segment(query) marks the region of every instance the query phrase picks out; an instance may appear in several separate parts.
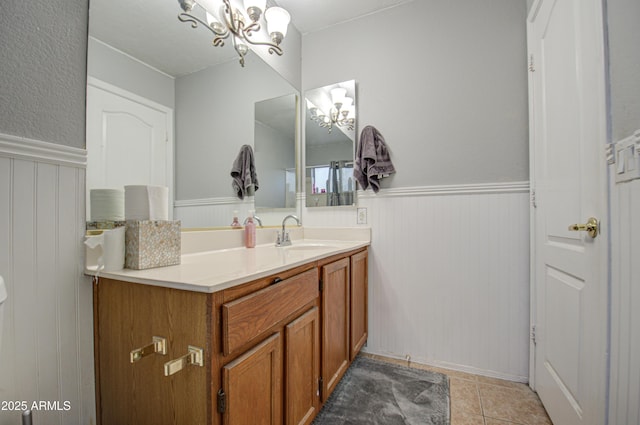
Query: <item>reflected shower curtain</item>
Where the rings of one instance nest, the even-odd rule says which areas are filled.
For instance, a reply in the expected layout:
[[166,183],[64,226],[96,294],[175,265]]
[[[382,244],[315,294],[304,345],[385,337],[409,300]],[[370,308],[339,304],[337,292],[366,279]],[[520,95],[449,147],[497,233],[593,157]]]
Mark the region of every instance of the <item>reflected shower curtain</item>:
[[341,161],[331,161],[329,167],[329,172],[327,184],[327,206],[348,205],[353,205],[353,163],[346,163],[348,162],[343,160]]

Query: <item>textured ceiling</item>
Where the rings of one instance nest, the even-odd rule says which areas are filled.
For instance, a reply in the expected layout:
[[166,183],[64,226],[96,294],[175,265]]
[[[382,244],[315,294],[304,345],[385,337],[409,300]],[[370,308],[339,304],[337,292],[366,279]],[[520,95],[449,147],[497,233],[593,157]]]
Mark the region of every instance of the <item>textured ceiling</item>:
[[[172,76],[182,76],[214,65],[236,59],[236,54],[228,42],[223,48],[211,46],[212,33],[204,28],[191,29],[191,24],[179,22],[177,16],[181,10],[177,0],[90,0],[90,35]],[[303,34],[317,30],[413,0],[277,0],[277,4],[287,9],[292,17],[292,24]]]

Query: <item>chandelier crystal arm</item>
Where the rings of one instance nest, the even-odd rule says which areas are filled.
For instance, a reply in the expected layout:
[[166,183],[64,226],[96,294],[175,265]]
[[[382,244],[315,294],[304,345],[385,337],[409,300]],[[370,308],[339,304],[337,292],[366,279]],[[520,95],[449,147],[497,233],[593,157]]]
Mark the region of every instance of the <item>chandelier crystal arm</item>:
[[178,18],[181,22],[190,23],[192,28],[197,28],[199,24],[213,32],[215,36],[212,42],[213,46],[224,46],[224,39],[228,38],[231,33],[227,30],[223,31],[219,31],[210,26],[208,23],[193,15],[189,13],[183,12],[178,15]]

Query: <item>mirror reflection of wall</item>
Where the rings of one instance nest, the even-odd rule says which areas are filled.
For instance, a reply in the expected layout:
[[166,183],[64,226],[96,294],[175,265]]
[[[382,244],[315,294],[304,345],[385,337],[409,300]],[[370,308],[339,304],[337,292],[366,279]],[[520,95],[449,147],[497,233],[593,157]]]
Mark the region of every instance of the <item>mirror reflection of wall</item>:
[[[233,196],[230,173],[231,166],[242,144],[254,145],[254,104],[259,101],[298,93],[295,88],[255,53],[248,54],[245,68],[240,67],[233,47],[213,48],[209,31],[195,30],[176,19],[180,10],[178,2],[155,2],[145,0],[132,4],[123,0],[92,0],[90,7],[88,74],[90,78],[160,105],[163,111],[169,111],[170,121],[166,126],[167,140],[175,138],[166,167],[174,175],[167,175],[166,180],[172,194],[174,218],[181,220],[183,228],[229,226],[234,210],[239,210],[242,218],[255,208],[253,198],[241,201]],[[281,187],[273,188],[267,170],[276,166],[266,162],[264,176],[258,168],[260,190],[285,192],[285,178],[277,178]],[[133,167],[127,166],[116,171],[122,180],[131,184],[146,184],[138,181],[130,182],[126,172]],[[266,224],[279,224],[283,218],[277,213],[270,222],[270,217],[261,217]],[[131,154],[131,161],[143,163],[149,159]],[[289,168],[296,168],[295,161]]]
[[354,150],[356,139],[356,98],[355,81],[351,80],[311,90],[305,92],[306,108],[305,137],[305,194],[307,207],[354,205],[356,185],[353,175]]
[[[235,195],[231,185],[230,171],[242,145],[248,144],[253,147],[259,188],[255,193],[256,199],[273,192],[284,193],[285,189],[283,179],[271,180],[270,170],[281,167],[281,157],[261,154],[270,148],[255,145],[254,137],[266,132],[263,126],[256,134],[255,115],[256,102],[287,96],[295,96],[295,90],[270,67],[254,55],[246,57],[246,66],[240,69],[236,61],[232,61],[179,78],[176,82],[176,215],[189,227],[226,226],[230,224],[234,210],[239,211],[241,222],[248,215],[248,211],[263,205],[254,204],[254,197],[247,197],[241,201]],[[274,218],[262,210],[259,215],[264,225],[281,223],[283,215],[273,212]],[[262,141],[280,142],[280,138],[270,137]],[[295,132],[295,118],[290,120],[291,132]],[[295,158],[295,147],[288,152]],[[273,150],[281,151],[281,146],[273,146]],[[289,161],[290,166],[295,167],[295,161]],[[272,159],[279,162],[271,163]]]
[[291,94],[255,103],[255,122],[254,147],[256,168],[260,170],[260,181],[264,180],[270,182],[255,193],[255,204],[258,214],[264,214],[266,209],[295,209],[296,205],[296,137],[297,95]]

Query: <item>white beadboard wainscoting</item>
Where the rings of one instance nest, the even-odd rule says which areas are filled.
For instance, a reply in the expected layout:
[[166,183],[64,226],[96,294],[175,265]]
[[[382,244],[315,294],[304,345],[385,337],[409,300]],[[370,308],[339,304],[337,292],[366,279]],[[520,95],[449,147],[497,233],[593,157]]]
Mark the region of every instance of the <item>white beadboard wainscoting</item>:
[[[226,226],[230,225],[232,221],[234,211],[238,211],[238,218],[241,224],[242,224],[249,214],[249,210],[255,210],[253,197],[247,197],[243,200],[233,197],[220,197],[216,198],[212,198],[188,200],[178,200],[174,202],[174,219],[180,220],[183,228],[202,228]],[[256,213],[265,225],[276,225],[281,223],[283,218],[292,212],[283,212],[277,209],[262,209]],[[296,198],[301,199],[299,194]],[[275,230],[274,232],[274,242],[275,240]]]
[[[33,411],[33,424],[95,424],[92,292],[91,282],[83,276],[83,238],[85,226],[85,184],[86,150],[0,134],[0,272],[7,285],[8,296],[3,324],[3,339],[0,351],[0,401],[25,401],[30,409],[33,402],[52,402],[56,410]],[[0,425],[20,424],[21,411],[0,411]]]
[[611,191],[611,242],[612,274],[611,279],[610,386],[609,424],[640,424],[640,352],[640,287],[638,279],[640,275],[640,212],[640,179],[625,183],[613,184]]
[[[410,361],[523,382],[528,382],[529,336],[529,182],[406,188],[382,190],[377,194],[358,191],[358,207],[366,209],[368,225],[372,228],[369,269],[369,335],[366,352],[404,359],[410,356]],[[352,207],[334,208],[305,208],[303,215],[304,225],[356,226],[356,209]]]

